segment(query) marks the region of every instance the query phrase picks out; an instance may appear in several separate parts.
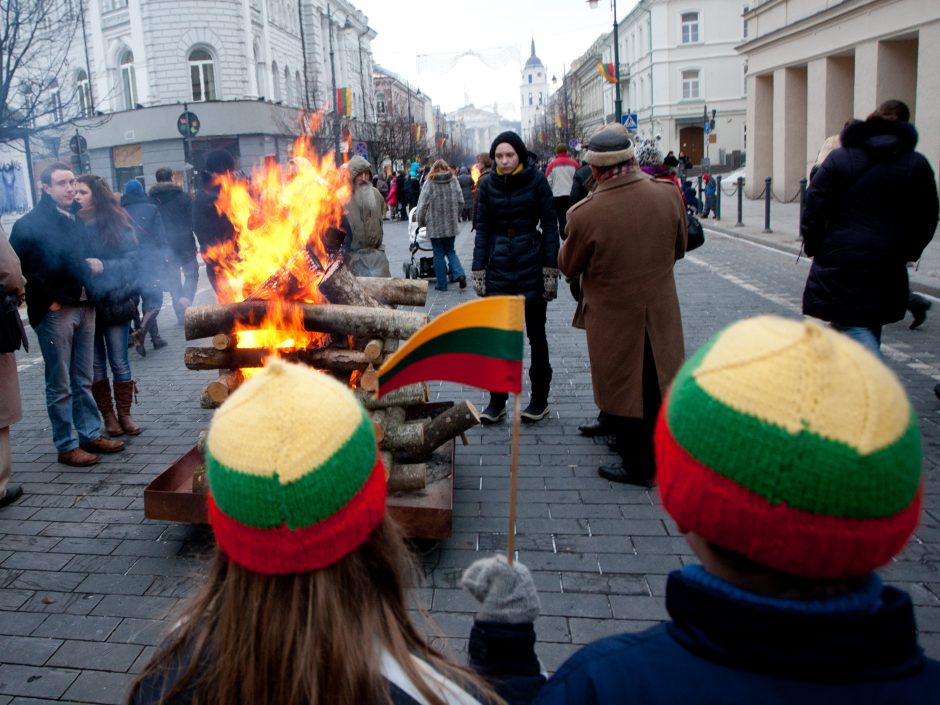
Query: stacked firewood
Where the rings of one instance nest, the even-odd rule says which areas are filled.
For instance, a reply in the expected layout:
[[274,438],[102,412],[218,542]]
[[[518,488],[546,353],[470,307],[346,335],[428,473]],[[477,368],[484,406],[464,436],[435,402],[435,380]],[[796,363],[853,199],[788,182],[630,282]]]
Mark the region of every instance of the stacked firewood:
[[428,401],[428,387],[424,382],[399,389],[379,399],[373,398],[378,386],[377,369],[399,345],[429,321],[425,314],[394,309],[394,305],[423,306],[427,296],[427,281],[389,278],[356,278],[339,259],[324,270],[317,287],[330,303],[318,304],[280,300],[280,292],[290,292],[294,278],[289,269],[275,274],[243,302],[190,307],[185,316],[186,340],[211,339],[209,347],[187,347],[184,356],[185,367],[195,370],[220,370],[219,376],[205,385],[200,403],[206,408],[217,408],[244,380],[243,369],[261,367],[272,352],[266,348],[237,348],[237,331],[260,327],[272,305],[283,315],[302,321],[305,330],[322,334],[325,344],[318,348],[277,350],[280,358],[310,365],[345,381],[355,392],[370,415],[389,478],[389,491],[422,489],[427,484],[427,461],[435,449],[480,422],[474,405],[465,399],[432,418],[409,419],[408,408],[413,410]]

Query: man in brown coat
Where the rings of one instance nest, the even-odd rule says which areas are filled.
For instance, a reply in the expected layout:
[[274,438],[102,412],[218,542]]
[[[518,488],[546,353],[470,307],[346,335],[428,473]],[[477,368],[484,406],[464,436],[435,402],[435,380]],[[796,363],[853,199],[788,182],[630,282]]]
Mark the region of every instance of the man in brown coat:
[[[15,353],[0,353],[0,508],[14,501],[22,494],[22,487],[10,483],[12,471],[10,435],[10,426],[22,418],[20,391]],[[25,296],[25,280],[22,275],[20,262],[8,240],[5,232],[0,227],[0,297],[12,293],[21,302]]]
[[600,412],[597,423],[578,428],[585,435],[613,435],[623,467],[599,467],[600,476],[616,482],[652,486],[654,471],[652,448],[653,427],[664,391],[683,361],[684,351],[681,317],[673,273],[674,261],[684,256],[687,241],[686,218],[680,194],[671,182],[657,181],[642,173],[636,165],[633,140],[621,125],[607,125],[592,137],[585,158],[597,183],[595,190],[568,211],[567,236],[559,254],[559,268],[569,279],[581,275],[581,296],[573,325],[585,327],[595,400]]

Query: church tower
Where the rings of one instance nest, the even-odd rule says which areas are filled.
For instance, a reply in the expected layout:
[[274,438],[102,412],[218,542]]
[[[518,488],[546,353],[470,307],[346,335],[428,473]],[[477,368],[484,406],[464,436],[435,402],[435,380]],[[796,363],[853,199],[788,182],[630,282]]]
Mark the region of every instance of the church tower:
[[520,110],[523,141],[528,145],[535,141],[539,130],[543,129],[544,122],[547,118],[545,112],[547,106],[549,90],[547,72],[541,60],[536,56],[534,38],[531,43],[531,54],[522,70],[522,83],[520,88],[521,110]]

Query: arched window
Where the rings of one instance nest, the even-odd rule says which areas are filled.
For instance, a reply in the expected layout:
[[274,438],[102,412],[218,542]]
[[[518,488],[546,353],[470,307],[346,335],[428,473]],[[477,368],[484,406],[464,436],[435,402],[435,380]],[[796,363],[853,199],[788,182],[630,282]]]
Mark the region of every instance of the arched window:
[[119,63],[120,80],[122,100],[122,109],[126,110],[133,109],[137,103],[137,93],[136,78],[134,66],[134,58],[133,53],[129,50],[125,50],[120,56]]
[[528,102],[529,106],[532,106],[533,104],[533,94],[530,92],[528,96]]
[[200,101],[215,100],[217,96],[214,83],[214,63],[211,55],[206,49],[198,48],[191,51],[188,58],[189,62],[193,101]]
[[380,92],[376,94],[376,113],[381,116],[386,114],[387,111],[385,94]]
[[699,87],[699,71],[696,69],[682,70],[682,96],[684,100],[698,99],[700,94]]
[[306,106],[306,98],[304,84],[300,72],[296,70],[295,75],[295,82],[297,98],[297,102],[299,106],[304,107]]
[[681,13],[681,41],[683,44],[696,43],[699,41],[699,16],[698,12]]
[[265,88],[265,76],[266,78],[265,64],[262,58],[262,53],[260,43],[257,39],[253,47],[255,70],[256,89],[259,97],[263,97],[267,92]]
[[280,78],[276,61],[272,62],[272,70],[271,74],[272,82],[272,98],[274,102],[281,101]]
[[529,74],[528,75],[528,83],[531,84],[533,78],[531,73]]
[[87,72],[83,69],[79,69],[76,75],[76,89],[78,101],[79,116],[87,116],[91,115],[92,111],[91,88]]
[[284,72],[284,78],[286,94],[286,105],[294,105],[294,92],[293,90],[294,86],[290,74],[289,67],[285,67]]

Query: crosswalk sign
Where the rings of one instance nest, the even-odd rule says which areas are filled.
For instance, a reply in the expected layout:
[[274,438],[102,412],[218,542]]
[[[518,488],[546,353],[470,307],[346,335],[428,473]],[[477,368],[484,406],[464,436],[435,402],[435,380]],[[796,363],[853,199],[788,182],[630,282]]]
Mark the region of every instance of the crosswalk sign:
[[637,115],[638,114],[634,113],[623,114],[621,119],[622,123],[628,131],[636,131],[638,124]]

